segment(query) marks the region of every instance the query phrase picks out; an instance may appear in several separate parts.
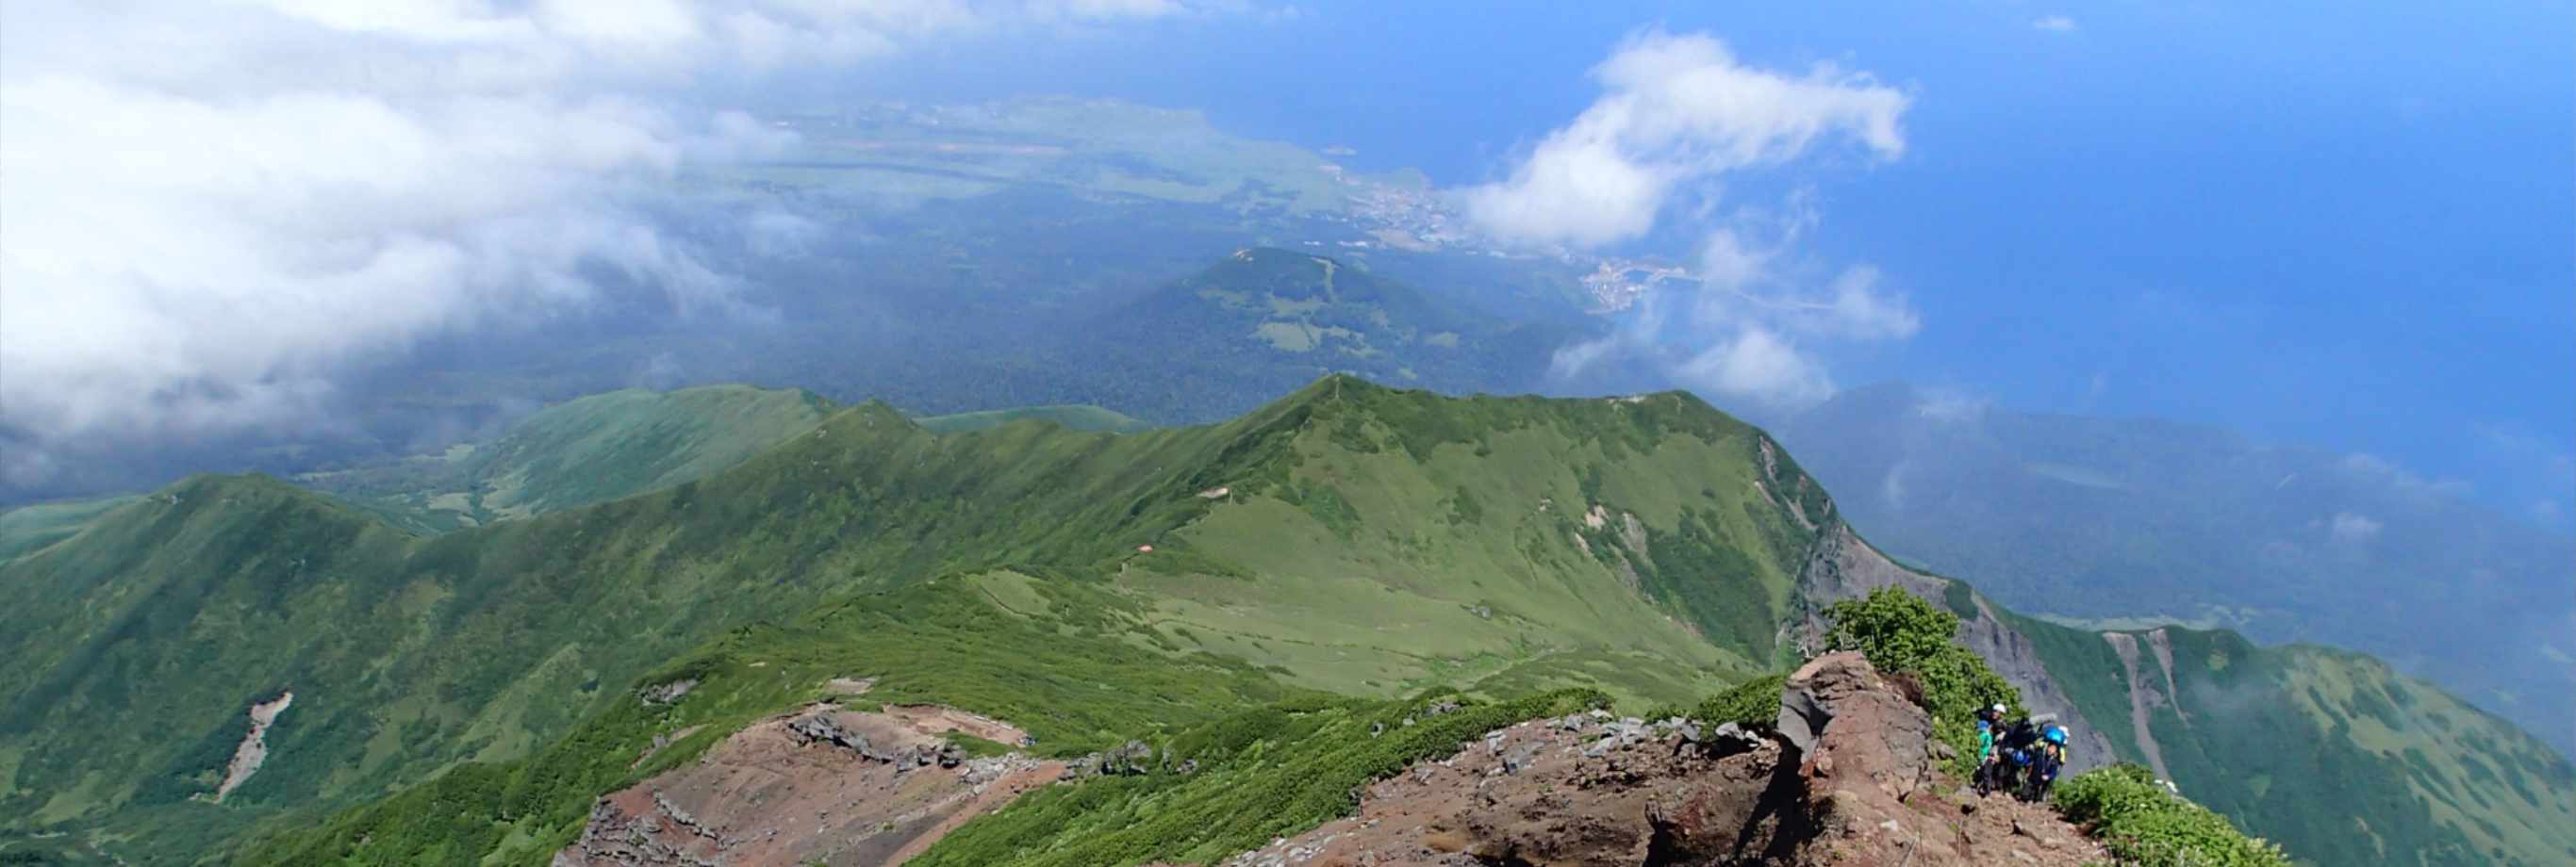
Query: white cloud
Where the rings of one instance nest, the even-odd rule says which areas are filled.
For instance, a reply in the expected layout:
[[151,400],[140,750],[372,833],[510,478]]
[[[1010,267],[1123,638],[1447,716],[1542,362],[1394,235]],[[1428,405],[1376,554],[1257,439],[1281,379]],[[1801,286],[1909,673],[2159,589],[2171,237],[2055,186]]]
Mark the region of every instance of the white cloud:
[[1678,371],[1684,382],[1693,388],[1741,398],[1786,405],[1808,405],[1832,395],[1833,384],[1821,366],[1795,348],[1791,343],[1767,329],[1749,326],[1700,352],[1681,365]]
[[2366,543],[2376,538],[2384,526],[2382,522],[2364,515],[2348,512],[2335,514],[2330,523],[2329,534],[2335,542],[2350,545]]
[[1882,479],[1879,493],[1883,502],[1890,508],[1901,508],[1905,506],[1908,494],[1908,486],[1904,478],[1911,468],[1911,459],[1901,459],[1892,465]]
[[1712,36],[1648,32],[1630,38],[1590,73],[1604,93],[1572,121],[1542,138],[1499,180],[1462,191],[1466,211],[1479,228],[1507,242],[1552,247],[1596,248],[1644,238],[1669,220],[1702,232],[1696,252],[1698,287],[1671,317],[1641,317],[1616,335],[1563,348],[1551,369],[1565,377],[1616,356],[1647,355],[1674,378],[1722,395],[1779,404],[1808,403],[1832,394],[1832,379],[1813,348],[1822,343],[1900,340],[1920,330],[1920,319],[1902,293],[1883,288],[1881,272],[1871,266],[1819,267],[1799,254],[1799,241],[1821,221],[1811,192],[1802,189],[1775,207],[1736,204],[1720,209],[1721,182],[1738,173],[1782,168],[1816,152],[1828,141],[1848,142],[1872,159],[1894,159],[1905,150],[1900,121],[1910,99],[1866,74],[1820,64],[1799,75],[1745,66]]
[[[705,5],[667,0],[539,0],[531,3],[269,0],[237,3],[8,4],[0,12],[0,330],[0,430],[38,441],[224,432],[294,417],[327,400],[346,365],[400,352],[423,335],[584,308],[604,291],[590,275],[613,272],[663,295],[680,314],[741,313],[733,284],[639,214],[638,204],[683,167],[773,153],[790,140],[739,114],[690,109],[675,94],[702,72],[866,62],[921,38],[1035,22],[1085,22],[1182,12],[1170,0],[1034,0],[1008,3],[785,0]],[[773,241],[793,241],[796,227],[774,220],[756,229]],[[10,462],[13,477],[43,469],[23,456]]]
[[1855,266],[1844,271],[1831,286],[1831,297],[1812,318],[1814,328],[1821,332],[1855,339],[1872,340],[1910,337],[1920,329],[1920,317],[1904,299],[1878,290],[1880,272],[1873,266]]
[[2068,16],[2060,15],[2049,15],[2034,20],[2031,25],[2035,29],[2051,32],[2072,32],[2080,28],[2077,22]]
[[1875,156],[1893,158],[1905,147],[1898,122],[1908,97],[1864,75],[1821,64],[1799,77],[1743,66],[1716,38],[1648,32],[1631,38],[1592,72],[1606,93],[1570,123],[1541,139],[1504,180],[1470,189],[1464,193],[1469,215],[1488,231],[1503,238],[1534,243],[1596,246],[1643,236],[1679,189],[1710,183],[1727,172],[1796,159],[1824,136],[1854,138]]

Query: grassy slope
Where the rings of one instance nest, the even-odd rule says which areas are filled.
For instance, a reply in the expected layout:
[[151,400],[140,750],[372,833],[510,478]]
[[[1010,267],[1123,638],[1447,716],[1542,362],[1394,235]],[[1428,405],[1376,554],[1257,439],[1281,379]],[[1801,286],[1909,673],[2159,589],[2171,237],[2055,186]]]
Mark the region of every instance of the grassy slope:
[[[2149,725],[2170,771],[2186,795],[2283,844],[2294,857],[2313,864],[2542,865],[2576,860],[2576,769],[2545,745],[2512,725],[2366,656],[2310,646],[2258,647],[2230,632],[2169,629],[2180,709],[2156,708]],[[2137,760],[2125,673],[2101,634],[2017,618],[2084,713],[2113,737],[2126,759]],[[2140,675],[2161,694],[2166,673],[2153,654],[2140,652]]]
[[[672,706],[649,705],[625,692],[558,742],[525,758],[464,765],[438,779],[305,831],[274,834],[241,859],[251,863],[312,863],[337,859],[366,864],[456,863],[489,857],[491,862],[541,864],[578,834],[593,797],[686,761],[736,728],[770,714],[826,697],[826,679],[860,675],[879,679],[869,700],[939,702],[1007,718],[1029,730],[1044,751],[1073,755],[1152,733],[1145,720],[1179,729],[1259,703],[1310,698],[1239,662],[1155,646],[1134,602],[1093,582],[1034,580],[1011,571],[953,576],[885,592],[847,597],[788,623],[742,627],[645,675],[642,685],[694,679],[698,686]],[[699,729],[634,767],[656,737],[670,737],[694,726]]]
[[[1225,505],[1169,537],[1177,557],[1140,556],[1122,574],[1122,583],[1150,593],[1170,635],[1217,651],[1288,668],[1299,682],[1343,693],[1390,695],[1435,684],[1488,681],[1498,694],[1569,683],[1598,688],[1630,702],[1687,697],[1765,668],[1807,537],[1753,488],[1755,431],[1681,395],[1659,395],[1639,403],[1499,398],[1450,399],[1362,386],[1354,380],[1340,394],[1321,394],[1316,420],[1290,441],[1296,459],[1262,466],[1268,476],[1221,477]],[[1221,569],[1189,568],[1200,554],[1221,558]],[[1584,517],[1596,504],[1608,518],[1596,529]],[[1621,538],[1632,514],[1639,535]]]

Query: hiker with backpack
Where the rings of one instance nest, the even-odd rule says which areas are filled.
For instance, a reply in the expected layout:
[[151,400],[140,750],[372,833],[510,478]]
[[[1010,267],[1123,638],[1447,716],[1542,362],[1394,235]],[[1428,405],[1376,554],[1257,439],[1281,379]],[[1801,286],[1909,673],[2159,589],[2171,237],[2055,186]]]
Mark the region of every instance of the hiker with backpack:
[[2006,710],[2003,704],[1995,704],[1979,711],[1976,720],[1978,739],[1978,762],[1972,781],[1981,793],[1986,790],[1988,778],[1996,760],[1996,746]]
[[1982,766],[1976,788],[1982,794],[1998,790],[2018,791],[2032,758],[2032,753],[2042,736],[2040,728],[2031,719],[2025,718],[2015,722],[1994,739],[1994,759]]
[[2031,764],[2021,790],[2022,800],[2035,802],[2043,801],[2047,798],[2066,759],[2069,736],[2067,729],[2060,725],[2052,723],[2045,727],[2038,743],[2033,746]]

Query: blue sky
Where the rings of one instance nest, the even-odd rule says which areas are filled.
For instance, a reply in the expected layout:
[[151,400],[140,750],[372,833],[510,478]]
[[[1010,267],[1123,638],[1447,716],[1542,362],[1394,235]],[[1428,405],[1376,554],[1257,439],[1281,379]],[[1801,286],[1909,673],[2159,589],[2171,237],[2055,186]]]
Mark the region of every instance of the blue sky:
[[[2230,425],[2263,439],[2371,453],[2528,519],[2576,529],[2576,69],[2576,12],[2564,3],[1385,3],[1234,0],[1018,0],[444,3],[137,0],[118,4],[0,4],[0,223],[0,397],[5,425],[49,443],[142,443],[324,423],[346,373],[431,334],[581,305],[598,294],[585,269],[609,268],[665,289],[680,307],[726,304],[729,288],[635,204],[686,165],[740,160],[780,145],[734,107],[809,94],[931,102],[1032,94],[1102,96],[1204,110],[1229,133],[1356,148],[1359,168],[1420,167],[1489,228],[1545,243],[1690,260],[1716,279],[1559,362],[1641,351],[1722,403],[1814,401],[1835,388],[1894,378],[2024,410],[2157,416]],[[0,449],[0,486],[53,473],[43,448]]]
[[1230,132],[1357,147],[1362,167],[1418,166],[1446,185],[1494,180],[1531,143],[1584,110],[1601,92],[1585,73],[1641,28],[1716,36],[1746,65],[1793,73],[1825,60],[1906,92],[1905,152],[1892,161],[1826,160],[1728,179],[1738,189],[1809,188],[1819,213],[1800,254],[1824,262],[1867,262],[1915,304],[1923,324],[1909,339],[1847,348],[1831,359],[1838,383],[1900,378],[2031,410],[2157,416],[2225,424],[2267,440],[2375,453],[2436,479],[2464,480],[2475,498],[2564,530],[2576,498],[2576,93],[2575,16],[2565,4],[2133,3],[1993,4],[1508,4],[1474,15],[1436,4],[1302,4],[1296,17],[1188,19],[1022,46],[1011,52],[1044,74],[990,64],[988,52],[925,58],[884,80],[887,88],[968,97],[1058,89],[1202,108]]

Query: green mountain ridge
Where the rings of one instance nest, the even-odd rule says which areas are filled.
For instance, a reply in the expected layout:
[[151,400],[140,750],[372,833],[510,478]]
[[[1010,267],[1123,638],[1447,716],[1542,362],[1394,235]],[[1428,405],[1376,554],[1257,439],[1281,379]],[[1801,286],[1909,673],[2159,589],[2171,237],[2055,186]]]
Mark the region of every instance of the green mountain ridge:
[[[1962,631],[2030,696],[2065,702],[2101,731],[2113,754],[2138,758],[2127,679],[2101,637],[2014,617],[1964,587],[1887,564],[1840,523],[1833,502],[1763,433],[1680,393],[1612,399],[1446,398],[1332,376],[1223,425],[1109,435],[1040,422],[940,434],[877,403],[842,410],[736,465],[650,493],[434,535],[269,478],[204,476],[107,512],[69,538],[0,567],[0,584],[26,590],[0,619],[0,815],[0,854],[54,832],[144,863],[176,862],[352,804],[319,835],[271,837],[265,854],[332,852],[388,864],[498,853],[503,861],[538,862],[576,831],[589,800],[753,720],[817,697],[827,677],[877,677],[889,695],[989,713],[1025,725],[1049,750],[1084,751],[1297,694],[1391,698],[1448,686],[1500,700],[1568,686],[1600,690],[1627,707],[1688,700],[1790,663],[1819,603],[1888,581],[1980,615]],[[2243,750],[2333,755],[2343,782],[2411,793],[2368,814],[2375,844],[2394,857],[2453,864],[2461,851],[2549,864],[2565,849],[2567,764],[2514,730],[2382,668],[2347,680],[2411,700],[2392,720],[2448,719],[2480,752],[2415,776],[2406,757],[2354,745],[2351,700],[2317,700],[2304,730],[2153,728],[2175,777],[2196,797],[2222,797]],[[270,762],[221,805],[201,802],[241,734],[246,704],[290,688],[296,701],[269,734]],[[2229,813],[2301,851],[2351,830],[2339,803],[2270,809],[2261,799],[2270,782]],[[2459,791],[2476,768],[2519,774],[2532,800],[2484,803]],[[658,711],[629,688],[687,678],[701,697]],[[696,727],[701,734],[652,764],[629,764],[643,743]],[[2419,786],[2448,796],[2451,812],[2407,813]],[[2232,671],[2281,652],[2242,646]],[[1065,690],[1072,683],[1120,684],[1109,695]]]

